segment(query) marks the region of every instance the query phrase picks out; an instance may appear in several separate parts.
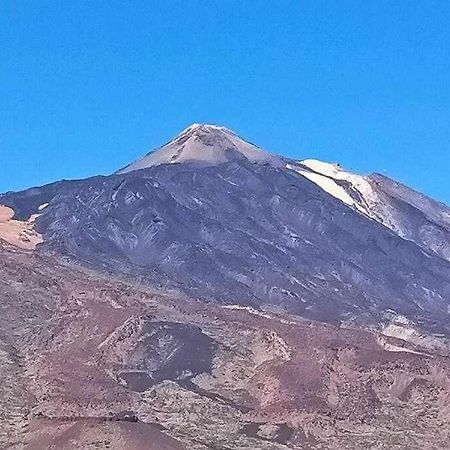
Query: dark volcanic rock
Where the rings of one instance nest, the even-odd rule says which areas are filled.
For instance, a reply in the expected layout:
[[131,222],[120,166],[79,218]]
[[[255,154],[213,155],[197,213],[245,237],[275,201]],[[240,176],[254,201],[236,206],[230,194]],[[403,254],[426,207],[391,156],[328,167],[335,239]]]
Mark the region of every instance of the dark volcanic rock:
[[413,242],[403,239],[386,227],[358,213],[298,174],[266,163],[253,163],[244,159],[206,167],[192,163],[161,165],[130,173],[55,184],[1,197],[0,202],[13,206],[24,217],[32,215],[38,202],[50,203],[37,220],[37,229],[45,238],[40,250],[50,250],[70,256],[96,267],[138,276],[145,281],[181,289],[195,297],[256,306],[264,304],[283,308],[303,316],[337,323],[350,320],[362,323],[378,322],[388,309],[417,320],[423,325],[438,332],[449,328],[448,313],[450,293],[450,262],[426,252]]
[[150,387],[164,380],[187,380],[201,373],[211,371],[213,357],[216,345],[214,341],[206,335],[197,327],[187,324],[171,322],[147,322],[142,325],[137,336],[134,336],[134,346],[127,354],[124,364],[126,369],[120,371],[120,378],[124,380],[129,388],[138,392],[144,391]]

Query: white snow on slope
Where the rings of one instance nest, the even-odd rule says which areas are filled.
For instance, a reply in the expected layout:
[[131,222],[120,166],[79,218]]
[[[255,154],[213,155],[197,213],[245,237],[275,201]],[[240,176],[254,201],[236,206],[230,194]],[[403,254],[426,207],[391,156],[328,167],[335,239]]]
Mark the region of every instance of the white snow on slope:
[[406,236],[395,217],[395,212],[390,205],[385,202],[381,196],[372,186],[371,182],[364,176],[352,173],[343,169],[337,164],[333,164],[312,159],[299,161],[299,165],[287,164],[287,168],[293,170],[313,182],[328,193],[359,212],[377,221],[393,230],[402,237]]
[[[332,164],[316,160],[310,159],[301,162],[301,164],[309,168],[314,171],[332,179],[345,181],[349,183],[352,189],[356,192],[360,194],[362,200],[366,203],[368,207],[377,202],[378,196],[364,176],[359,175],[343,170],[338,164]],[[368,208],[361,207],[366,213]]]
[[321,174],[314,172],[309,172],[301,169],[290,164],[287,164],[287,168],[295,171],[308,179],[313,182],[320,187],[326,192],[342,201],[348,205],[352,206],[356,206],[355,202],[351,196],[346,192],[344,188],[337,184],[335,180]]

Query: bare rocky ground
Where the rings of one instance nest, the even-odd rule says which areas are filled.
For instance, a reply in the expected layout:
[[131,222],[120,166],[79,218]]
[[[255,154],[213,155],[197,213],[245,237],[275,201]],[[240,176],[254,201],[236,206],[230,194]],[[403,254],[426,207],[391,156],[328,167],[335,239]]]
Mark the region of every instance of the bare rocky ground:
[[0,249],[0,447],[17,449],[285,449],[365,449],[441,449],[450,447],[450,362],[442,351],[434,352],[397,338],[362,330],[331,326],[272,311],[262,311],[195,301],[179,293],[153,289],[75,266],[50,256],[17,248],[3,242]]

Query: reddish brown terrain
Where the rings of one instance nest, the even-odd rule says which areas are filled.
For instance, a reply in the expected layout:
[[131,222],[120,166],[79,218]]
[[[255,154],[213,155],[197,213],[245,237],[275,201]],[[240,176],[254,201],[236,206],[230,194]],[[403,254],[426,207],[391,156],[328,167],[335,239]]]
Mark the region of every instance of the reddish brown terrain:
[[249,308],[217,305],[192,300],[181,294],[147,287],[82,268],[47,255],[20,249],[3,241],[0,250],[0,292],[2,298],[0,320],[0,371],[2,378],[0,398],[0,440],[2,448],[55,449],[187,449],[380,448],[438,449],[450,447],[450,364],[442,349],[433,351],[410,342],[372,332],[307,321],[275,311],[257,311]]

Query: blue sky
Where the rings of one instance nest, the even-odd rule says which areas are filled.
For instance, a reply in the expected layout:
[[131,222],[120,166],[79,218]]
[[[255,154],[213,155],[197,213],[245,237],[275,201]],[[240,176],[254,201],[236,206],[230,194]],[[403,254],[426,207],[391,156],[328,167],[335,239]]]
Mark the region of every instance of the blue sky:
[[312,157],[339,163],[361,173],[377,171],[396,178],[450,205],[450,1],[321,0],[121,1],[92,1],[1,0],[0,5],[0,191],[15,190],[59,179],[109,173],[162,143],[193,122],[222,124],[265,149],[300,159]]

